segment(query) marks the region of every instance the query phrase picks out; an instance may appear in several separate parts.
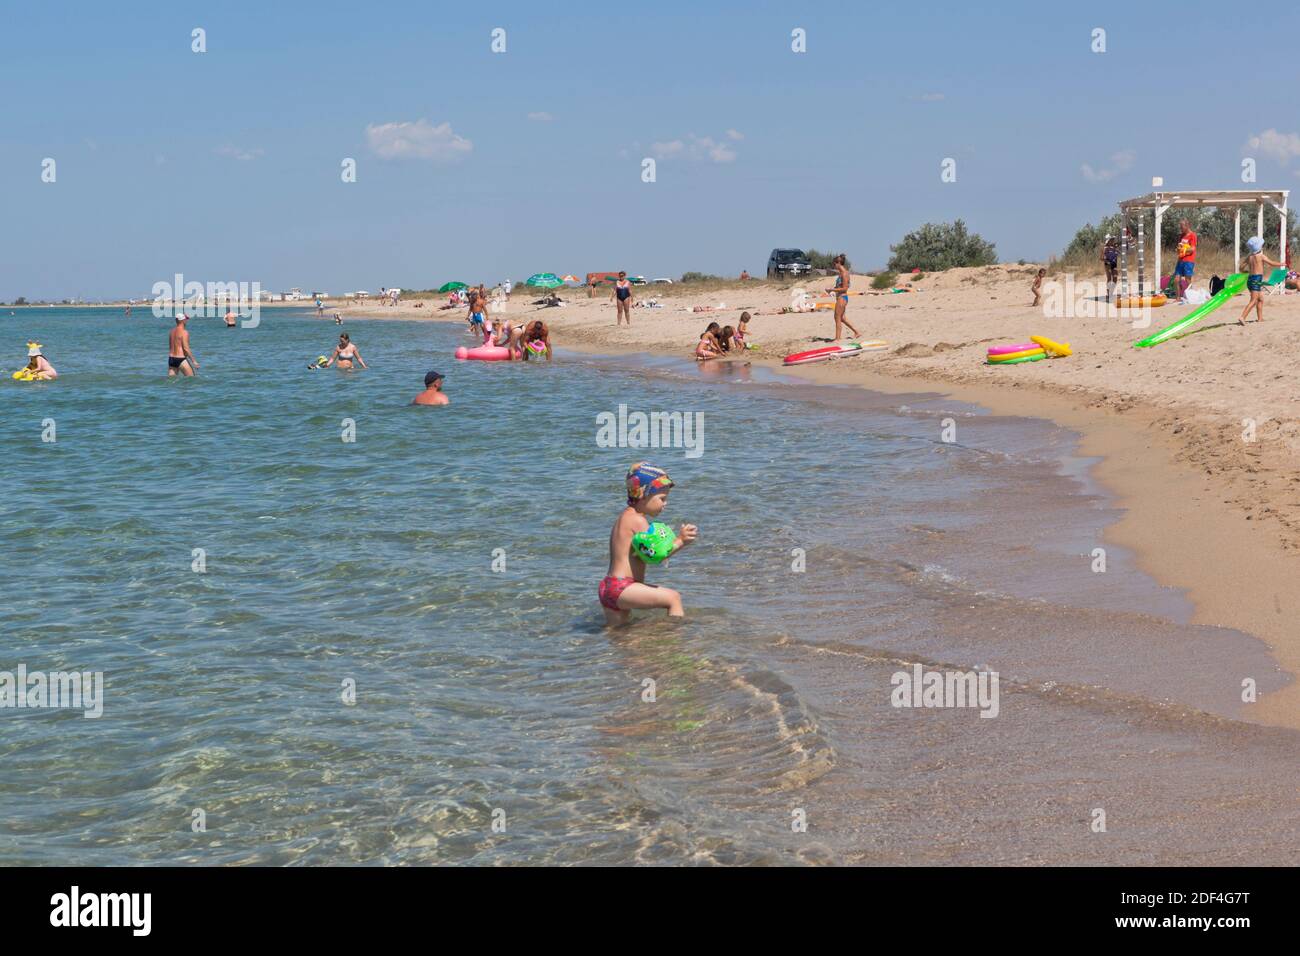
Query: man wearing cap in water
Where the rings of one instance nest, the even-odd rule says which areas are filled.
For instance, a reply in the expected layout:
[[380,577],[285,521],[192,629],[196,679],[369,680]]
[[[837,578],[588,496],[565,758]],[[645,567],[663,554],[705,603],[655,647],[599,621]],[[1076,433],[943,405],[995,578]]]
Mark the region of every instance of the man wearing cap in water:
[[193,376],[199,364],[190,349],[188,332],[185,324],[188,317],[182,312],[177,314],[174,327],[169,335],[168,377],[174,377],[178,372],[186,376]]
[[450,404],[448,397],[441,392],[443,377],[441,373],[432,370],[427,372],[424,380],[425,390],[416,396],[410,404],[417,405],[446,405]]

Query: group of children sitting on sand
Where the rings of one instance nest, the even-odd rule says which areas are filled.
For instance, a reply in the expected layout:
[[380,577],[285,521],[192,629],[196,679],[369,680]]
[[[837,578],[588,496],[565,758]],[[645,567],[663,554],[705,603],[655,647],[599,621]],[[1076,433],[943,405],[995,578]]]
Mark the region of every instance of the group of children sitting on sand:
[[747,311],[741,314],[736,327],[729,326],[720,326],[718,322],[711,322],[700,336],[695,355],[696,361],[706,361],[722,357],[733,351],[743,351],[754,346],[747,342],[748,324],[751,317]]

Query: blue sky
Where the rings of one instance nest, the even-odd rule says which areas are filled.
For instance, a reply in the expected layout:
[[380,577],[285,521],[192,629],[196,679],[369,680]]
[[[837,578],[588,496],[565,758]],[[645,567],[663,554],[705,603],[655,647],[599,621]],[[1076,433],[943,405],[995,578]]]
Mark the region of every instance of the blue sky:
[[[620,268],[650,276],[761,271],[773,245],[846,251],[859,269],[884,264],[889,244],[923,222],[963,218],[1007,259],[1040,259],[1063,248],[1079,225],[1113,211],[1117,199],[1146,192],[1155,174],[1173,188],[1239,188],[1242,156],[1256,156],[1260,188],[1300,187],[1300,12],[1211,3],[1086,5],[935,3],[904,5],[754,3],[540,4],[151,2],[40,4],[0,0],[5,43],[0,54],[0,299],[138,295],[177,272],[201,281],[260,281],[264,288],[378,289]],[[641,182],[641,159],[657,156],[657,182]],[[791,52],[791,29],[807,30],[807,53]],[[1105,54],[1089,50],[1094,27],[1107,30]],[[191,52],[191,30],[206,30],[207,53]],[[940,182],[940,163],[957,160],[957,182]],[[357,183],[342,183],[340,163],[357,160]],[[506,30],[506,53],[491,52],[491,31]],[[57,182],[40,181],[45,157],[56,160]]]

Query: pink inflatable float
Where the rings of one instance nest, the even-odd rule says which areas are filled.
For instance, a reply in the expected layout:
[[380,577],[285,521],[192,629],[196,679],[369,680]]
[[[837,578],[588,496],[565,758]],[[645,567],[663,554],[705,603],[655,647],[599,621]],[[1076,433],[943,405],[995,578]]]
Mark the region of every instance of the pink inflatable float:
[[1032,350],[1036,350],[1041,347],[1031,342],[1022,344],[1009,345],[987,348],[987,355],[999,355]]
[[460,346],[455,351],[455,358],[459,360],[507,361],[511,359],[511,350],[505,347],[484,345],[470,349]]

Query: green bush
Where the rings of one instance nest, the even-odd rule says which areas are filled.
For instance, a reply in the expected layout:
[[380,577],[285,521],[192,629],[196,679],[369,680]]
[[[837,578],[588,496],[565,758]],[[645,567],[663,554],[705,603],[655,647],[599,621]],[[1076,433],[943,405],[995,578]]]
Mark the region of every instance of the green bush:
[[885,272],[877,275],[872,279],[871,285],[873,289],[881,290],[892,288],[895,284],[897,277],[894,272]]
[[714,275],[691,271],[683,274],[680,280],[681,283],[711,282],[723,281],[721,277]]
[[953,223],[937,224],[927,223],[905,237],[896,245],[890,247],[892,255],[888,263],[888,270],[895,272],[919,268],[925,271],[938,271],[959,267],[992,265],[997,262],[995,246],[978,235],[969,232],[962,219]]
[[[816,269],[831,270],[835,268],[833,263],[836,253],[823,252],[809,248],[806,253],[810,261],[812,268]],[[851,264],[846,258],[846,264],[851,271]]]

